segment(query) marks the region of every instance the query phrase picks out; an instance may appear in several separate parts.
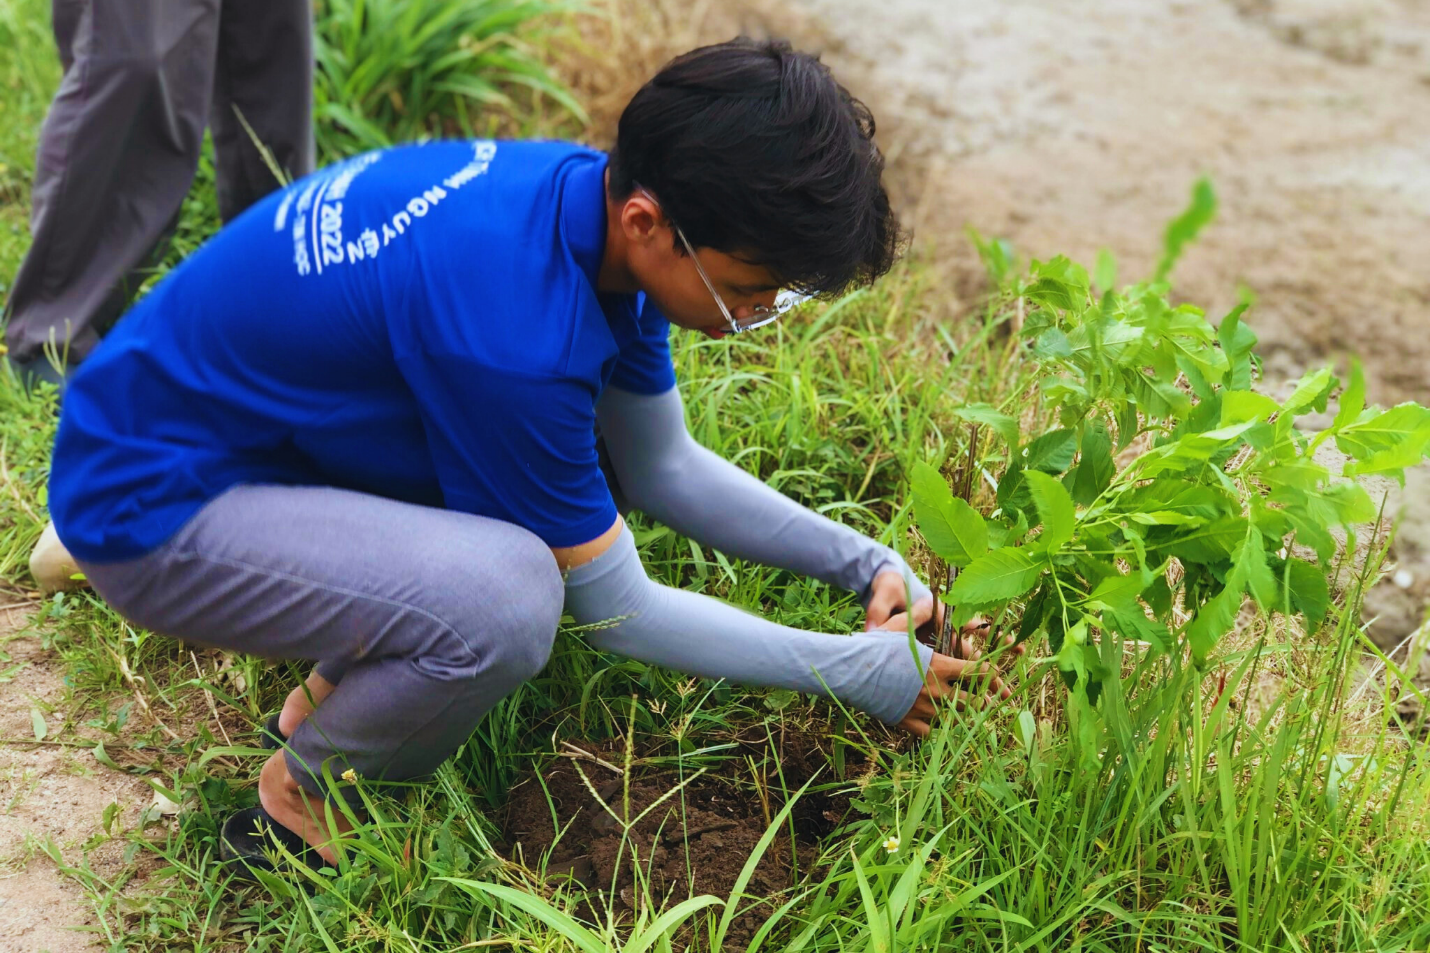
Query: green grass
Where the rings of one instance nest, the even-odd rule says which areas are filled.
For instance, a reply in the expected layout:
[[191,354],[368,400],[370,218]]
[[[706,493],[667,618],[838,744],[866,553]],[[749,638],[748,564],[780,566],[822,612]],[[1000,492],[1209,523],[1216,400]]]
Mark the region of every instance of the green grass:
[[315,98],[319,153],[325,163],[370,149],[431,136],[493,135],[542,117],[544,102],[552,103],[577,123],[585,122],[584,110],[550,74],[542,58],[542,40],[555,22],[552,14],[577,9],[579,4],[531,0],[329,0],[319,8],[315,29],[317,68]]
[[8,295],[11,282],[29,242],[29,196],[39,130],[61,72],[49,27],[49,4],[44,0],[0,0],[0,296]]
[[[88,594],[57,596],[40,606],[33,627],[65,666],[70,693],[50,721],[50,740],[84,745],[101,764],[145,777],[184,804],[176,822],[149,815],[132,829],[109,823],[85,846],[39,845],[91,897],[103,945],[115,950],[408,951],[714,947],[731,909],[766,923],[750,947],[768,950],[1410,951],[1430,949],[1430,775],[1423,749],[1405,744],[1389,713],[1397,679],[1348,698],[1363,645],[1353,588],[1347,608],[1314,639],[1250,618],[1205,669],[1106,639],[1103,649],[1124,672],[1099,702],[1120,710],[1116,734],[1093,737],[1094,759],[1062,709],[1063,684],[1045,658],[1006,662],[1017,688],[1011,703],[945,720],[917,747],[825,702],[707,682],[592,652],[576,631],[563,632],[547,670],[499,705],[433,783],[396,791],[362,787],[369,816],[335,876],[305,871],[250,887],[232,883],[214,861],[216,825],[227,810],[253,802],[258,765],[252,730],[303,673],[299,666],[222,658],[133,628]],[[967,433],[954,411],[967,402],[988,402],[1033,424],[1049,415],[1029,387],[1031,368],[1009,334],[1001,298],[973,315],[953,312],[917,259],[870,290],[802,310],[768,331],[718,343],[683,334],[674,349],[692,430],[699,440],[815,509],[906,549],[920,566],[904,477],[914,460],[962,459]],[[561,740],[603,747],[628,768],[669,771],[673,786],[700,770],[729,779],[737,795],[770,803],[772,836],[788,822],[777,812],[803,780],[782,775],[780,739],[801,731],[830,738],[814,790],[852,794],[857,811],[819,846],[820,856],[783,895],[723,898],[705,909],[680,908],[681,897],[649,898],[636,923],[578,922],[579,893],[540,879],[541,857],[503,860],[495,821],[512,780],[549,762]],[[861,610],[851,597],[788,574],[732,561],[637,517],[633,522],[647,567],[657,578],[756,609],[782,623],[839,632],[859,626]],[[55,401],[0,378],[0,578],[25,587],[25,561],[41,526]],[[44,4],[15,0],[0,6],[0,38],[27,36],[28,47],[2,42],[0,116],[0,161],[22,170],[57,71],[44,65]],[[189,251],[213,229],[211,189],[201,174],[167,260]],[[88,854],[110,839],[124,844],[122,865],[90,865]],[[4,192],[0,215],[23,224],[25,195]],[[24,242],[0,247],[0,269],[18,261]]]
[[[1041,660],[1022,662],[1012,703],[945,722],[929,741],[913,749],[824,703],[702,682],[591,652],[574,632],[564,635],[546,672],[497,707],[463,751],[407,800],[369,790],[373,819],[340,873],[235,890],[212,863],[216,821],[228,808],[251,802],[259,757],[243,732],[277,705],[299,670],[239,659],[246,690],[208,674],[219,717],[209,711],[187,650],[130,628],[92,598],[73,595],[46,605],[39,623],[73,675],[72,722],[109,718],[140,684],[154,719],[134,710],[106,754],[176,793],[186,806],[178,826],[119,832],[149,872],[140,883],[92,872],[77,852],[53,853],[90,892],[110,942],[138,949],[170,949],[208,924],[209,950],[229,940],[255,950],[444,950],[493,939],[554,950],[626,943],[632,925],[570,925],[578,898],[494,854],[494,816],[511,779],[547,758],[559,738],[631,749],[638,765],[738,774],[749,751],[731,739],[798,729],[826,732],[875,759],[869,775],[844,781],[831,763],[814,783],[856,792],[861,812],[823,844],[824,857],[784,897],[735,899],[774,921],[761,949],[1416,950],[1430,944],[1430,849],[1423,820],[1430,783],[1422,750],[1406,747],[1383,706],[1346,705],[1346,687],[1361,650],[1353,613],[1314,641],[1252,624],[1209,672],[1126,649],[1128,676],[1100,702],[1125,709],[1120,736],[1101,738],[1098,763],[1087,765],[1060,708],[1061,683]],[[771,334],[718,343],[684,336],[675,350],[695,434],[777,486],[873,534],[903,541],[907,509],[901,474],[911,460],[960,451],[953,409],[971,399],[1017,407],[1024,377],[998,329],[1001,313],[965,326],[956,354],[935,329],[942,315],[916,261],[871,291],[806,310]],[[836,630],[858,624],[857,604],[789,575],[729,561],[637,519],[646,563],[659,578],[758,608],[781,622]],[[11,567],[34,529],[43,467],[34,467],[0,503]],[[44,433],[50,410],[7,389],[6,432]],[[718,928],[719,907],[692,915],[698,937]],[[777,774],[778,743],[770,744],[763,774]],[[480,881],[521,891],[516,895],[453,881]]]

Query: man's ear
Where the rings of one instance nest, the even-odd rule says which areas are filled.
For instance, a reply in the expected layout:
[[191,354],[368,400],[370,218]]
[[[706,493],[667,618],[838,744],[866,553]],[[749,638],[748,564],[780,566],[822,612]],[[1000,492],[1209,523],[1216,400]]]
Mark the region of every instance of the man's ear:
[[620,215],[621,228],[628,242],[635,244],[648,244],[656,238],[660,232],[666,230],[667,224],[659,205],[641,191],[635,190],[622,204]]

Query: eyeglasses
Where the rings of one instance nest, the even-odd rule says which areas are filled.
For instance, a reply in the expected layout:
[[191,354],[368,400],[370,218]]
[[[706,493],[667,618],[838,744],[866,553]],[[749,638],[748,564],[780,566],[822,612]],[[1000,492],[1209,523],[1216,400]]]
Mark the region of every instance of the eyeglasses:
[[[684,246],[698,273],[728,324],[732,333],[738,334],[771,324],[789,310],[810,297],[795,291],[785,290],[777,293],[773,307],[756,305],[744,317],[736,318],[721,297],[696,255],[695,249],[678,225],[671,221],[672,227]],[[644,187],[636,186],[646,197],[659,204],[658,200]]]

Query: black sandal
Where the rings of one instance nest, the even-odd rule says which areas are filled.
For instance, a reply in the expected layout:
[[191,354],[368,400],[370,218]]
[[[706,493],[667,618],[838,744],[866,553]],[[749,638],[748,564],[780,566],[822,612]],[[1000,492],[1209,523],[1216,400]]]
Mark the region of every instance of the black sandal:
[[262,748],[269,750],[280,750],[285,746],[288,740],[287,736],[282,733],[279,727],[280,713],[275,713],[265,723],[259,734],[260,744]]
[[276,869],[274,858],[279,844],[302,863],[314,869],[333,866],[315,849],[310,846],[296,833],[273,820],[266,810],[259,805],[235,812],[224,820],[219,837],[219,857],[225,863],[237,862],[250,869],[272,871]]

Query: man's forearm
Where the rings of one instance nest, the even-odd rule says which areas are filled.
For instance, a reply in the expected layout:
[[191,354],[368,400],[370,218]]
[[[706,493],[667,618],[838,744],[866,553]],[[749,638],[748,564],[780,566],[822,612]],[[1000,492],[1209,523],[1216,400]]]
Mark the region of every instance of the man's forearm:
[[791,570],[852,591],[867,600],[869,586],[878,573],[893,570],[905,575],[915,601],[930,594],[895,551],[802,506],[695,442],[687,433],[678,391],[652,396],[638,395],[610,388],[598,408],[602,434],[622,488],[633,505],[686,536],[736,557]]
[[915,703],[933,653],[921,644],[911,651],[906,633],[881,631],[847,636],[819,634],[777,625],[711,598],[663,586],[650,580],[641,566],[630,531],[626,529],[606,553],[566,574],[566,608],[580,624],[610,623],[591,632],[587,638],[599,648],[700,676],[725,678],[741,684],[788,688],[812,694],[830,695],[889,724],[898,723]]

